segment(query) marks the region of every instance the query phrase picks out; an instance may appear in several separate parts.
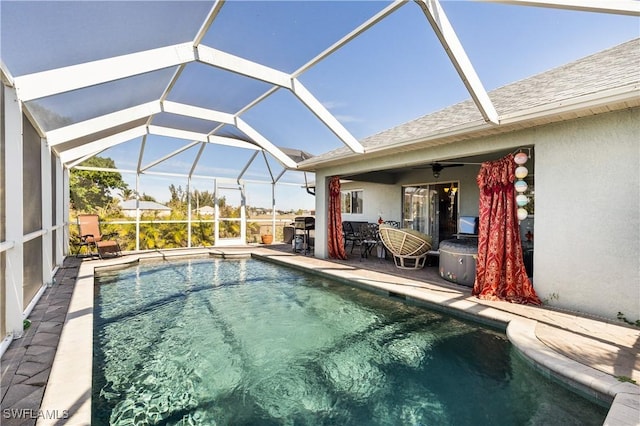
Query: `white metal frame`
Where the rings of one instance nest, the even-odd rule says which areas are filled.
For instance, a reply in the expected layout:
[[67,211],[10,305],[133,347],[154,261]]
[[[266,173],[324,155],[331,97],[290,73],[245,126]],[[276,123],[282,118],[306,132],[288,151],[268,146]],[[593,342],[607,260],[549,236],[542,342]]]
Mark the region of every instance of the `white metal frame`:
[[623,15],[640,16],[640,3],[636,0],[483,0],[499,3],[514,5],[532,6],[582,11]]
[[[403,0],[396,0],[319,54],[297,70],[290,74],[202,44],[204,36],[218,15],[225,1],[215,1],[193,41],[15,77],[14,81],[19,99],[23,102],[170,67],[178,67],[161,98],[158,100],[46,132],[47,142],[61,158],[66,167],[71,167],[81,160],[144,134],[160,134],[182,139],[254,149],[258,147],[268,152],[287,168],[294,169],[298,166],[274,144],[242,120],[241,115],[282,88],[289,90],[328,128],[353,152],[364,153],[364,148],[350,133],[299,81],[299,76],[407,3]],[[272,88],[238,111],[236,115],[168,101],[165,100],[187,63],[198,62],[272,84]],[[414,0],[422,10],[483,117],[487,122],[499,125],[501,120],[438,0]],[[214,133],[217,128],[207,135],[182,130],[162,128],[152,125],[154,115],[162,112],[190,116],[234,126],[249,136],[253,142],[218,137]],[[482,0],[514,5],[535,6],[640,16],[640,2],[629,0],[604,1],[550,0]],[[73,148],[61,148],[63,143],[101,131],[105,131],[147,117],[146,131],[137,127]],[[158,161],[155,165],[171,157],[171,155]]]
[[4,93],[5,131],[5,165],[4,169],[5,177],[5,205],[12,208],[7,208],[5,214],[5,241],[11,244],[6,251],[5,275],[5,324],[8,335],[12,338],[21,337],[23,329],[22,316],[24,307],[23,300],[23,195],[22,187],[23,177],[22,118],[21,104],[18,99],[15,89],[7,86],[3,86]]
[[[53,274],[65,258],[67,246],[64,241],[68,236],[66,230],[64,201],[69,199],[65,195],[65,185],[62,164],[47,145],[43,138],[40,142],[41,181],[41,195],[42,207],[41,216],[42,228],[24,235],[23,230],[24,213],[23,162],[23,112],[15,89],[9,85],[10,79],[3,78],[4,108],[5,133],[1,137],[5,138],[5,161],[2,170],[5,181],[4,195],[6,208],[2,219],[5,223],[5,241],[0,241],[0,250],[5,256],[5,265],[2,274],[5,280],[4,308],[5,312],[4,322],[7,332],[0,343],[0,356],[12,340],[23,335],[23,319],[27,318],[48,285],[53,284]],[[23,294],[24,244],[37,238],[41,239],[42,251],[42,285],[32,299],[25,300]],[[52,219],[52,209],[56,209],[56,224]],[[52,189],[52,178],[55,174],[55,193]],[[32,123],[38,132],[42,134],[36,123]]]
[[[244,184],[238,183],[234,185],[230,185],[225,183],[219,179],[214,179],[214,246],[223,246],[242,245],[246,244],[246,200]],[[240,192],[241,201],[240,206],[240,217],[238,220],[241,226],[240,230],[240,234],[238,238],[221,238],[219,234],[219,225],[221,221],[234,221],[234,218],[230,218],[222,217],[220,213],[219,204],[221,190],[229,191],[230,190]],[[190,205],[188,209],[192,209]]]
[[[3,220],[6,225],[5,241],[0,241],[0,250],[6,259],[4,271],[5,289],[4,299],[6,336],[0,336],[0,356],[11,340],[22,335],[22,319],[36,302],[37,297],[25,305],[23,298],[24,243],[35,238],[43,239],[43,286],[37,294],[42,294],[45,283],[51,283],[53,272],[62,262],[69,249],[69,229],[66,221],[69,211],[69,169],[77,166],[84,160],[109,148],[136,138],[143,138],[136,170],[118,171],[136,173],[136,192],[141,174],[172,176],[184,175],[153,172],[153,167],[190,148],[200,147],[187,177],[190,183],[203,150],[207,144],[219,144],[255,151],[234,182],[239,189],[243,184],[242,177],[261,151],[267,166],[272,190],[272,206],[275,212],[275,186],[286,171],[298,169],[297,163],[245,121],[242,115],[281,89],[287,89],[353,152],[362,153],[366,150],[299,80],[301,75],[406,4],[406,0],[396,0],[292,73],[288,73],[203,45],[204,36],[218,15],[224,1],[216,0],[192,41],[100,60],[14,77],[0,60],[4,113],[5,163],[3,169],[5,180],[4,196],[7,208]],[[167,68],[176,69],[159,99],[60,128],[44,131],[24,103],[28,101]],[[272,87],[233,114],[167,101],[168,96],[187,65],[196,62],[269,83]],[[516,117],[499,117],[438,0],[416,0],[485,120],[496,125],[511,123]],[[30,120],[41,137],[42,183],[42,229],[25,235],[23,231],[23,173],[22,123],[25,116]],[[482,0],[514,5],[543,7],[640,16],[640,2],[632,0]],[[219,124],[206,134],[168,128],[153,124],[154,116],[160,112],[200,118]],[[186,140],[186,145],[143,166],[142,162],[147,136],[151,134],[164,135]],[[223,125],[234,126],[249,137],[250,141],[218,136],[215,132]],[[323,229],[326,222],[326,205],[318,203],[318,228]],[[267,152],[282,165],[283,170],[275,176],[266,156]],[[318,198],[324,200],[327,190],[325,176],[320,176],[323,184],[316,188]],[[317,256],[324,256],[327,249],[320,244],[315,252]],[[67,142],[88,139],[78,146],[64,146]],[[90,134],[103,133],[100,139],[90,140]],[[51,221],[51,208],[56,210],[56,224]],[[51,190],[51,176],[55,176],[56,188]],[[136,231],[139,236],[140,216],[136,220]],[[246,222],[243,207],[242,224]],[[53,243],[56,247],[54,255],[51,250]],[[241,232],[244,240],[246,225]],[[275,215],[271,223],[275,228]]]
[[464,84],[469,92],[485,121],[495,124],[499,124],[499,119],[498,114],[462,46],[438,0],[415,0],[423,11],[428,20]]

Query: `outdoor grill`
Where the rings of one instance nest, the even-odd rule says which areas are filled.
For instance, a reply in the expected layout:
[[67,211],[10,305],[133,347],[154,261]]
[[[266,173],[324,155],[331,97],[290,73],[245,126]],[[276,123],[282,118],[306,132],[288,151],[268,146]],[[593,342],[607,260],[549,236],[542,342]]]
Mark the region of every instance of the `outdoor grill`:
[[312,243],[310,232],[315,229],[315,218],[311,216],[299,216],[294,219],[295,237],[294,235],[293,250],[296,251],[301,251],[306,254],[306,253],[310,253],[310,247]]
[[297,230],[314,230],[315,228],[315,218],[310,216],[298,216],[300,217],[296,217],[294,221],[294,225]]

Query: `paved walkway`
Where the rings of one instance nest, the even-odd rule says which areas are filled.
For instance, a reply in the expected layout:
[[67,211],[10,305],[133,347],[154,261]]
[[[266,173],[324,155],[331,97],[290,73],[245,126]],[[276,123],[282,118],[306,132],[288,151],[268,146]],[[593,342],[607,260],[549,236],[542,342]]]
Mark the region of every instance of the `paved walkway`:
[[[38,417],[41,403],[47,383],[75,284],[81,260],[72,257],[66,259],[55,275],[55,283],[51,288],[47,288],[29,316],[31,325],[25,332],[22,338],[13,341],[3,355],[0,363],[1,375],[0,390],[1,388],[0,417],[2,426],[25,425],[34,425]],[[64,417],[64,413],[50,413],[59,417]]]
[[[279,252],[261,249],[254,250],[264,256],[282,259],[301,267],[320,270],[335,270],[342,276],[352,276],[363,282],[380,283],[406,289],[407,295],[430,292],[438,295],[444,303],[455,309],[469,309],[469,313],[475,315],[482,306],[498,312],[497,317],[503,313],[534,320],[536,343],[541,343],[554,354],[561,354],[583,365],[623,380],[630,379],[640,383],[640,328],[541,307],[517,305],[503,302],[487,302],[470,297],[470,289],[445,282],[430,268],[420,271],[401,271],[393,267],[393,263],[373,258],[365,259],[355,256],[335,267],[335,263],[307,256],[293,256],[281,247]],[[77,277],[81,261],[69,257],[55,275],[56,284],[47,289],[29,317],[32,324],[23,337],[14,341],[1,358],[2,426],[35,425],[38,416],[51,416],[58,420],[50,424],[65,424],[66,413],[62,410],[39,412],[50,371]],[[640,424],[640,398],[633,395],[616,405],[616,413],[609,413],[610,424]],[[467,302],[472,299],[473,310]]]

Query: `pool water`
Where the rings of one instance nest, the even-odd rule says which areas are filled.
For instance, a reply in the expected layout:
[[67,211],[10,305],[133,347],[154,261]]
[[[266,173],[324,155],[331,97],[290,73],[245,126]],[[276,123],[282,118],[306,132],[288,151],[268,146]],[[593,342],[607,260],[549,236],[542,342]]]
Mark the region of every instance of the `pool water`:
[[131,268],[101,272],[96,278],[92,412],[93,425],[169,424],[174,425],[478,425],[601,425],[608,411],[545,379],[518,357],[503,333],[329,280],[254,259],[232,260],[197,259],[188,261],[145,263]]

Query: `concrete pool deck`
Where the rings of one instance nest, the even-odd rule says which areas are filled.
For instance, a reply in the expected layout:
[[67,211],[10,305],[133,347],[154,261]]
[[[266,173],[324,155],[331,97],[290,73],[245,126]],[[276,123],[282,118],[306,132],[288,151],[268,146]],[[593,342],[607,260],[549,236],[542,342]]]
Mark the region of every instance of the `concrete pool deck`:
[[347,261],[337,262],[293,254],[284,246],[239,248],[178,250],[128,255],[117,259],[85,261],[69,257],[56,274],[56,284],[47,289],[29,317],[32,324],[23,337],[12,342],[2,358],[2,425],[89,425],[91,420],[91,382],[93,310],[93,276],[95,268],[133,262],[146,258],[204,255],[215,255],[223,257],[252,255],[267,260],[306,270],[370,289],[386,296],[399,297],[410,303],[421,304],[460,316],[505,328],[514,347],[533,365],[545,375],[575,388],[581,393],[610,406],[605,425],[640,425],[640,386],[624,381],[633,380],[640,384],[640,328],[546,308],[480,300],[470,295],[470,288],[445,282],[428,270],[406,272],[395,269],[393,263],[378,259],[365,259],[353,257]]

